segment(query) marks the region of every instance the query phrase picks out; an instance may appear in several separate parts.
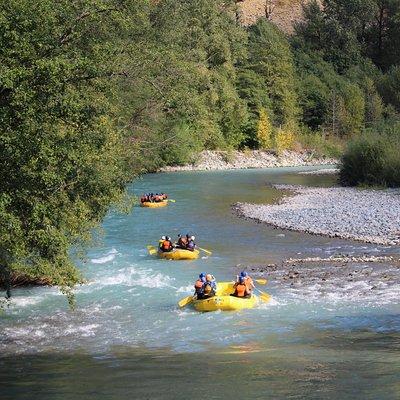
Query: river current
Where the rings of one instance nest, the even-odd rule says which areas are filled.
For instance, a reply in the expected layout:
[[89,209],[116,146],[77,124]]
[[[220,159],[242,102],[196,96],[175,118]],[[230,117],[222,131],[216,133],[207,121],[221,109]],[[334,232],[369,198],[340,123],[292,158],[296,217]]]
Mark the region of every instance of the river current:
[[[233,279],[243,266],[276,263],[290,257],[327,257],[338,253],[382,255],[400,253],[400,249],[284,231],[238,218],[231,212],[231,204],[238,202],[266,203],[276,201],[282,194],[267,184],[274,183],[328,186],[334,184],[334,176],[301,175],[297,172],[316,168],[305,167],[255,170],[150,174],[135,182],[130,189],[135,194],[151,191],[163,191],[177,201],[162,209],[134,208],[129,215],[111,211],[102,225],[103,233],[80,266],[88,282],[76,289],[77,309],[70,312],[65,297],[55,288],[14,289],[12,305],[0,317],[0,399],[100,399],[229,399],[233,397],[265,399],[400,399],[400,311],[398,286],[377,295],[357,290],[304,291],[272,283],[258,287],[272,295],[273,300],[254,309],[235,313],[219,312],[201,314],[190,308],[178,309],[177,301],[191,293],[194,280],[200,272],[211,272],[220,281]],[[195,235],[198,245],[214,252],[193,261],[166,261],[148,255],[146,245],[156,245],[161,234],[177,238],[178,233]]]

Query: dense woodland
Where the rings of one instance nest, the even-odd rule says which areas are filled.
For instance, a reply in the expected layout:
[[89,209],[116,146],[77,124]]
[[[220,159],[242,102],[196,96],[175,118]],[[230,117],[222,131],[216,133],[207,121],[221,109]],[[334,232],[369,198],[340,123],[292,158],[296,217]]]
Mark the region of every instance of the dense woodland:
[[344,184],[400,185],[400,0],[325,0],[323,8],[313,2],[304,9],[304,20],[298,23],[292,36],[288,37],[264,18],[246,29],[237,22],[235,1],[209,0],[36,0],[8,0],[0,2],[0,238],[1,281],[8,288],[17,275],[32,280],[46,278],[47,282],[60,285],[66,293],[81,279],[73,261],[111,205],[127,204],[125,186],[138,174],[164,165],[188,163],[203,149],[229,149],[263,148],[279,152],[291,148],[313,148],[324,154],[339,156],[345,145],[341,178]]

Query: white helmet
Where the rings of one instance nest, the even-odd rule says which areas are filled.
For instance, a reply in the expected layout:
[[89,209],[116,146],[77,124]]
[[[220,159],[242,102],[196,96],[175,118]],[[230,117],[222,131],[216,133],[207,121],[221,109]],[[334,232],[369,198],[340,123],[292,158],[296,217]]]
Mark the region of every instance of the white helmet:
[[195,236],[191,236],[190,238],[191,240],[195,240]]
[[166,237],[164,236],[161,237],[162,240],[166,240]]

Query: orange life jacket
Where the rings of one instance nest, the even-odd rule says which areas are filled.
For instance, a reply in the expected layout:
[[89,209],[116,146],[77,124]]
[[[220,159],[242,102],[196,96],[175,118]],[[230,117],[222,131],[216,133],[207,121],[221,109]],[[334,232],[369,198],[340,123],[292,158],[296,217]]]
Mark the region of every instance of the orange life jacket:
[[238,283],[236,287],[236,290],[235,295],[238,297],[244,297],[246,294],[246,285],[244,284]]
[[169,250],[171,247],[171,242],[167,240],[166,240],[162,242],[162,246],[161,246],[163,250]]

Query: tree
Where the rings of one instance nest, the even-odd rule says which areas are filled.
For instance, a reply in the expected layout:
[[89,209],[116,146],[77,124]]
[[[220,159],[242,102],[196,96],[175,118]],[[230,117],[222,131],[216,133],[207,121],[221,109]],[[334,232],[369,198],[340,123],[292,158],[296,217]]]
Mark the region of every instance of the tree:
[[395,66],[390,69],[387,74],[383,76],[379,83],[379,91],[383,99],[386,104],[391,105],[400,113],[400,66]]
[[111,204],[120,202],[125,195],[125,185],[132,177],[133,167],[130,162],[131,141],[114,116],[111,92],[120,73],[120,55],[131,46],[124,40],[136,32],[135,26],[140,22],[145,3],[95,0],[83,0],[79,2],[42,0],[35,2],[24,0],[12,0],[1,3],[0,36],[0,91],[1,95],[0,110],[0,237],[0,265],[3,283],[9,288],[13,276],[24,275],[32,279],[45,277],[48,283],[59,285],[70,295],[70,288],[82,279],[73,262],[75,252],[90,239],[92,229],[101,221]]
[[339,111],[339,121],[341,133],[343,135],[355,135],[360,134],[364,126],[365,112],[365,103],[364,96],[360,88],[356,85],[346,83],[342,89],[342,97],[343,101],[342,106]]
[[267,113],[266,109],[260,109],[259,115],[259,119],[257,129],[257,137],[258,143],[260,148],[264,149],[268,149],[272,147],[272,126]]
[[249,28],[249,38],[247,68],[252,70],[263,80],[268,96],[271,100],[273,111],[275,125],[296,124],[299,110],[298,109],[295,80],[295,73],[293,59],[289,43],[283,34],[277,28],[267,21],[260,19],[257,23]]
[[366,31],[365,40],[367,47],[366,53],[382,70],[387,71],[392,65],[399,64],[400,60],[400,52],[398,44],[400,39],[400,22],[399,18],[400,8],[400,2],[397,0],[374,0],[373,18]]

